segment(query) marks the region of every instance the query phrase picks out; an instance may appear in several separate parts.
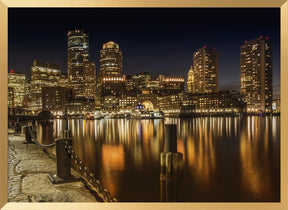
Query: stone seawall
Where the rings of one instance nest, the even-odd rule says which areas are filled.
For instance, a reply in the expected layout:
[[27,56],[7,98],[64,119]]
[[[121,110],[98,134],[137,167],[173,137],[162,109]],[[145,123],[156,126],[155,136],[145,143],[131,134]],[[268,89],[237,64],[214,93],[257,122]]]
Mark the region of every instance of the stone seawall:
[[15,135],[13,131],[9,130],[8,133],[8,202],[97,202],[99,201],[81,181],[77,182],[55,185],[52,184],[47,176],[48,173],[56,173],[56,167],[55,158],[50,154],[40,149],[34,144],[23,144],[25,137],[23,134]]

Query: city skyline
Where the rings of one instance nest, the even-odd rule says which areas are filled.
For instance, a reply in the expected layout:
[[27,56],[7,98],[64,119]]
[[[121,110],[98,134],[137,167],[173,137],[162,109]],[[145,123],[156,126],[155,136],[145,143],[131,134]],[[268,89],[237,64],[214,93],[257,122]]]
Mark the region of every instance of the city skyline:
[[[29,77],[32,60],[44,60],[53,63],[58,62],[62,72],[67,73],[67,31],[75,29],[83,29],[88,33],[90,42],[89,47],[90,60],[95,62],[97,74],[99,73],[100,50],[103,44],[109,41],[115,41],[120,45],[123,52],[123,75],[136,74],[143,71],[148,72],[153,76],[161,74],[184,77],[187,81],[187,74],[193,62],[193,53],[204,46],[215,47],[219,55],[219,89],[227,88],[240,91],[240,46],[247,40],[254,39],[262,35],[271,39],[273,46],[273,74],[274,98],[279,98],[280,84],[280,58],[279,51],[280,13],[278,9],[171,9],[52,9],[35,10],[31,9],[9,9],[9,70],[24,73]],[[88,17],[96,16],[101,17],[102,22],[96,21],[101,27],[95,28]],[[37,15],[37,28],[23,23]],[[70,15],[73,13],[81,15],[77,20]],[[53,17],[44,16],[53,10]],[[22,53],[29,44],[29,53]],[[58,19],[67,15],[66,21]],[[51,20],[58,18],[57,24]],[[80,22],[86,18],[86,22]]]

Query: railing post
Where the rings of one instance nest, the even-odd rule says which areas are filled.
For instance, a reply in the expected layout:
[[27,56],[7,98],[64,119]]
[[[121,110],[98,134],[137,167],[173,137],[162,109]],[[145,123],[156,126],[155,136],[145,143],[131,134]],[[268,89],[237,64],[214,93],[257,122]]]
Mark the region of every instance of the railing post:
[[55,140],[56,150],[56,174],[48,174],[48,176],[50,180],[53,184],[58,184],[72,182],[79,181],[79,178],[77,178],[71,175],[71,158],[69,154],[67,148],[66,150],[65,145],[72,145],[72,139],[61,138]]
[[29,129],[33,128],[30,126],[24,126],[25,140],[27,141],[23,143],[27,144],[32,143],[33,143],[31,139],[32,139],[31,135],[29,131]]
[[179,182],[180,184],[179,178],[183,169],[183,154],[178,152],[177,151],[177,129],[176,125],[172,124],[167,124],[164,131],[165,137],[165,147],[164,152],[161,153],[160,158],[161,169],[160,174],[161,199],[161,201],[179,201]]

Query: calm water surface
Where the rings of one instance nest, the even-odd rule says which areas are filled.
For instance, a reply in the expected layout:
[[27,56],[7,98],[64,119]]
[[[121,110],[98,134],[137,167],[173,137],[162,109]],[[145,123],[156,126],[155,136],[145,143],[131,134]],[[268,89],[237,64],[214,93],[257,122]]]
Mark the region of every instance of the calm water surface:
[[[114,197],[121,201],[131,201],[138,202],[142,201],[153,202],[165,201],[165,195],[171,194],[174,200],[187,202],[200,201],[280,201],[280,117],[252,117],[208,117],[188,119],[143,120],[127,119],[82,120],[78,119],[69,120],[69,128],[72,132],[74,149],[81,159],[93,172]],[[184,171],[179,180],[169,184],[160,182],[160,155],[164,148],[164,123],[177,123],[177,143],[178,151],[184,154]],[[54,120],[54,137],[59,137],[62,126],[62,120]]]

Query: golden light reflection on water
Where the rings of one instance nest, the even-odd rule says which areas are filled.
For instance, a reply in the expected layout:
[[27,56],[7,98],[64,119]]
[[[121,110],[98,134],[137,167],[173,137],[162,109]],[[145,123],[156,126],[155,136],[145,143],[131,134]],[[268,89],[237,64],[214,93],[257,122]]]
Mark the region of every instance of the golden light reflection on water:
[[103,170],[101,170],[101,174],[100,175],[101,177],[105,177],[108,183],[109,187],[109,191],[113,197],[114,195],[115,197],[116,193],[117,187],[121,181],[120,176],[119,178],[119,173],[125,169],[124,153],[124,149],[123,146],[108,145],[106,144],[102,146],[102,162]]
[[[182,189],[187,196],[202,193],[209,200],[224,192],[222,188],[235,195],[236,200],[271,200],[275,191],[278,177],[272,176],[272,170],[278,170],[271,166],[278,162],[271,157],[279,155],[279,149],[276,144],[279,140],[279,118],[271,117],[262,118],[258,117],[202,117],[204,118],[182,119],[174,118],[162,120],[111,119],[107,119],[91,121],[87,120],[70,120],[68,125],[71,129],[73,138],[73,145],[81,158],[104,184],[114,197],[124,200],[128,197],[133,197],[135,202],[138,198],[146,197],[148,191],[151,197],[157,199],[159,187],[160,163],[159,164],[160,155],[164,148],[164,123],[177,123],[177,151],[183,153],[185,178],[184,183],[194,183],[193,188],[184,185]],[[56,120],[54,130],[57,134],[61,128],[61,121]],[[217,188],[223,176],[228,177],[227,184],[223,183]],[[234,177],[227,176],[230,172],[235,170]],[[138,192],[137,188],[148,189]],[[194,201],[192,197],[186,201]]]
[[[253,116],[247,118],[247,124],[243,123],[243,131],[240,136],[240,152],[242,177],[242,181],[241,185],[244,190],[249,192],[252,196],[257,198],[262,197],[270,197],[267,192],[271,192],[272,184],[272,168],[271,160],[270,156],[272,148],[269,147],[269,141],[274,141],[269,137],[271,137],[269,127],[271,127],[271,118],[266,118],[264,121],[257,117]],[[274,127],[272,119],[272,129]]]

